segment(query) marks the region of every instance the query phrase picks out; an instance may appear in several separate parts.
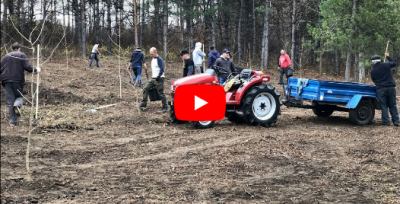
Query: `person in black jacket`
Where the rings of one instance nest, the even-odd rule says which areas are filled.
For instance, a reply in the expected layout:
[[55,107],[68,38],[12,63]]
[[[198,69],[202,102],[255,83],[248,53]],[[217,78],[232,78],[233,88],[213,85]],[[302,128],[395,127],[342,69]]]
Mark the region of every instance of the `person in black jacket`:
[[180,54],[181,59],[184,61],[183,76],[184,77],[189,76],[194,74],[194,62],[189,56],[189,52],[186,50],[182,50]]
[[227,79],[227,78],[232,72],[235,73],[236,71],[235,67],[232,61],[229,57],[230,52],[229,51],[228,49],[224,49],[222,52],[222,53],[221,57],[216,60],[214,65],[219,67],[221,68],[221,72],[218,75],[218,79],[220,84],[222,85]]
[[5,91],[5,97],[6,103],[9,109],[10,120],[9,123],[12,127],[13,126],[17,125],[18,116],[21,116],[20,109],[23,103],[23,98],[22,94],[23,90],[23,86],[25,82],[25,78],[24,71],[33,72],[39,73],[42,70],[38,67],[35,69],[31,66],[25,53],[21,52],[21,45],[15,42],[12,46],[13,51],[9,53],[4,56],[1,62],[1,81]]
[[395,91],[396,84],[394,79],[391,68],[395,67],[396,63],[393,60],[389,55],[389,53],[385,53],[385,56],[388,62],[381,62],[380,56],[376,55],[372,56],[371,59],[373,66],[371,73],[371,77],[376,86],[377,96],[381,104],[382,112],[382,121],[383,125],[390,125],[388,110],[389,108],[391,116],[392,117],[392,121],[395,126],[399,126],[399,113],[397,109],[396,100],[396,89]]

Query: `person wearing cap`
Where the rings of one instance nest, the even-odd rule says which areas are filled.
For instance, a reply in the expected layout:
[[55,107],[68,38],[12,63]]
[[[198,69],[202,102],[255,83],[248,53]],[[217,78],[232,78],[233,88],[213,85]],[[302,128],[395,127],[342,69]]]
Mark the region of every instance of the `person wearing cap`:
[[222,85],[226,81],[228,76],[233,72],[235,72],[235,67],[232,61],[229,57],[230,52],[229,51],[228,49],[223,49],[221,57],[216,60],[214,65],[220,67],[220,70],[223,72],[218,73],[218,79],[220,84]]
[[211,67],[215,64],[215,62],[220,56],[220,54],[215,50],[214,46],[210,46],[210,51],[208,55],[207,69]]
[[196,74],[203,73],[203,69],[202,65],[203,61],[203,57],[207,56],[206,55],[205,53],[201,51],[202,44],[201,42],[197,42],[195,45],[195,48],[193,52],[193,59],[195,67],[195,70]]
[[194,74],[194,62],[189,56],[189,52],[186,50],[182,50],[180,54],[181,59],[184,61],[183,76],[184,77],[189,76]]
[[291,65],[291,61],[289,56],[286,54],[285,50],[282,49],[280,52],[279,62],[279,66],[278,68],[280,71],[280,79],[279,84],[283,84],[283,75],[286,75],[287,80],[288,78],[288,70]]
[[134,75],[132,79],[133,85],[134,86],[136,82],[136,78],[138,81],[138,87],[141,88],[142,84],[142,80],[141,76],[142,70],[142,66],[144,66],[146,67],[144,54],[143,53],[141,50],[141,47],[137,47],[132,53],[130,60],[130,67],[132,68]]
[[9,124],[13,126],[17,125],[18,118],[21,114],[20,109],[23,104],[23,86],[25,82],[25,78],[24,71],[31,72],[40,73],[41,71],[40,67],[33,68],[30,64],[28,59],[25,53],[21,52],[21,45],[15,42],[12,46],[12,51],[4,56],[1,62],[1,80],[5,93],[5,97],[6,103],[8,107],[10,119]]
[[389,53],[385,53],[385,56],[388,62],[381,62],[381,59],[379,55],[375,55],[371,57],[371,62],[372,60],[373,67],[371,71],[371,80],[375,83],[377,96],[380,102],[382,111],[382,121],[383,125],[390,126],[390,120],[388,112],[388,108],[391,115],[393,124],[396,126],[399,126],[399,113],[397,109],[396,98],[396,88],[395,90],[396,85],[391,68],[393,68],[397,65],[389,55]]
[[92,64],[93,60],[96,60],[96,65],[99,69],[99,62],[98,55],[102,55],[101,54],[98,49],[100,46],[101,48],[101,43],[97,43],[95,44],[94,44],[93,48],[92,48],[90,60],[89,66],[90,70],[92,68]]

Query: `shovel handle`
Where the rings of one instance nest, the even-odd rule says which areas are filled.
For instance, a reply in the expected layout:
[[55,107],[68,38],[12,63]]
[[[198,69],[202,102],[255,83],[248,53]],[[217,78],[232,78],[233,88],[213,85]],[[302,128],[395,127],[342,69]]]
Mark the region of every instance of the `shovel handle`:
[[386,54],[388,51],[389,41],[387,41],[387,44],[386,49],[384,55],[384,63],[386,60]]

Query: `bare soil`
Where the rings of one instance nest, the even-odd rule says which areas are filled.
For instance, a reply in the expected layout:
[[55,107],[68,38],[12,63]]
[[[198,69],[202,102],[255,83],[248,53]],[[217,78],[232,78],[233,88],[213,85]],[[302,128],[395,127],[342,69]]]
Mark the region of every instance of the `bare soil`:
[[[30,106],[27,101],[18,127],[8,127],[8,116],[2,89],[1,108],[1,203],[291,203],[400,203],[400,128],[381,126],[380,111],[377,111],[372,126],[357,126],[350,124],[347,113],[335,112],[330,118],[318,118],[309,110],[283,107],[277,123],[269,128],[233,124],[226,120],[218,121],[213,129],[196,130],[189,124],[172,124],[168,114],[155,113],[161,106],[161,102],[150,102],[146,111],[141,112],[136,107],[141,99],[141,90],[132,87],[126,67],[121,68],[122,82],[122,99],[119,92],[118,62],[102,57],[99,69],[87,69],[87,61],[73,60],[69,66],[59,63],[50,63],[42,67],[40,96],[39,125],[34,129],[31,142],[30,165],[33,181],[27,181],[25,163]],[[181,76],[181,63],[167,64],[165,92],[169,93],[170,83]],[[272,84],[282,93],[282,87],[278,86],[278,70],[267,71],[273,78]],[[27,74],[27,84],[24,91],[27,99],[31,100],[31,75]],[[88,109],[115,103],[119,104],[91,113]],[[314,71],[306,70],[302,77],[316,78]],[[322,79],[332,80],[336,78],[327,76]],[[146,78],[143,72],[144,83]]]

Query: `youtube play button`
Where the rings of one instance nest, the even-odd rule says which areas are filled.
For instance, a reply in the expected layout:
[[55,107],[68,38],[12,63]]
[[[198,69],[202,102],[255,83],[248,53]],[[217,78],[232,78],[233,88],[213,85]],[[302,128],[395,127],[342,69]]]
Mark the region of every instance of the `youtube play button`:
[[225,92],[222,86],[218,85],[181,85],[183,86],[178,86],[175,92],[174,102],[174,106],[175,112],[177,119],[184,121],[211,121],[220,120],[224,118],[226,105],[225,98]]
[[202,107],[208,103],[209,102],[207,102],[200,98],[195,95],[195,110],[196,110]]

